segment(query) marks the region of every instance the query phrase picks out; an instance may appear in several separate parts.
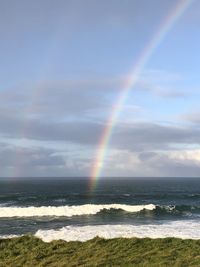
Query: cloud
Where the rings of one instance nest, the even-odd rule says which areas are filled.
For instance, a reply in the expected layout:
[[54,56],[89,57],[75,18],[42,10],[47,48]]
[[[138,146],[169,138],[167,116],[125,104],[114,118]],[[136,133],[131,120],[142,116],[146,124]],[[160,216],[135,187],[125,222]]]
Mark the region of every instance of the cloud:
[[[65,142],[79,144],[86,146],[96,146],[98,143],[105,128],[107,127],[105,121],[87,120],[82,118],[78,119],[62,121],[49,120],[49,121],[43,118],[22,118],[16,114],[1,114],[0,112],[1,136],[9,138],[24,138],[32,140]],[[110,145],[112,148],[127,149],[132,151],[165,150],[170,150],[172,147],[198,144],[200,141],[200,131],[198,128],[190,126],[183,126],[165,125],[156,123],[142,122],[131,122],[131,123],[120,121],[115,126],[113,129],[113,133]]]
[[60,153],[56,150],[39,147],[27,147],[13,146],[6,144],[0,144],[0,159],[1,177],[57,177],[62,176],[66,177],[79,176],[88,174],[88,164],[83,157],[80,156],[75,158],[73,157],[73,153],[70,155],[66,153]]
[[[190,176],[198,176],[200,165],[200,151],[194,149],[195,144],[198,144],[200,140],[199,130],[195,128],[183,128],[145,123],[138,123],[136,124],[121,124],[116,127],[110,144],[108,148],[108,155],[104,163],[103,170],[103,174],[113,176],[117,175],[122,176]],[[10,144],[3,144],[0,151],[1,173],[15,173],[19,173],[23,176],[28,175],[43,176],[54,175],[60,176],[81,175],[85,176],[89,175],[93,163],[95,159],[94,154],[97,142],[103,129],[101,124],[101,129],[97,127],[97,123],[91,122],[86,125],[68,123],[56,127],[56,123],[51,125],[52,129],[48,128],[43,132],[42,125],[32,125],[33,129],[31,129],[29,138],[36,138],[46,141],[48,140],[65,141],[65,145],[62,150],[54,149],[48,149],[45,147],[32,147],[27,145],[23,147],[17,147]],[[73,144],[82,145],[82,150],[78,150],[75,154]]]
[[181,115],[180,118],[181,119],[187,122],[196,124],[196,126],[200,124],[200,112],[196,111],[197,112],[192,112]]
[[101,106],[103,101],[106,105],[105,100],[105,96],[102,91],[106,89],[106,87],[108,91],[112,85],[107,80],[107,83],[102,81],[68,81],[64,82],[59,82],[43,83],[33,86],[27,85],[27,88],[17,88],[14,90],[0,91],[0,99],[1,107],[8,110],[12,111],[16,111],[22,116],[40,116],[40,117],[49,115],[66,117],[72,115],[79,115],[80,113],[83,115],[87,112],[91,110],[97,109]]
[[0,117],[1,128],[0,132],[3,137],[12,138],[24,138],[32,140],[53,141],[58,141],[73,142],[86,145],[92,145],[97,144],[103,130],[103,125],[89,122],[76,122],[72,121],[68,122],[47,122],[40,120],[35,119],[27,120],[23,120],[19,118],[8,117]]
[[[104,170],[103,171],[103,175],[108,175],[114,177],[118,176],[125,177],[129,176],[130,177],[186,177],[199,177],[200,167],[200,160],[194,160],[194,154],[198,153],[198,158],[199,156],[199,152],[191,151],[190,152],[186,151],[162,152],[147,152],[133,153],[129,151],[115,151],[115,153],[111,153],[107,159]],[[184,156],[189,153],[190,157]]]
[[[0,91],[0,136],[11,146],[1,146],[0,159],[2,164],[1,173],[6,175],[39,176],[66,176],[89,175],[91,170],[98,144],[107,125],[107,119],[116,100],[119,96],[124,78],[84,80],[42,83],[36,87],[30,87],[26,89]],[[194,157],[184,158],[171,153],[175,149],[182,151],[187,147],[195,147],[200,141],[200,129],[186,123],[182,126],[174,124],[166,124],[149,122],[142,117],[146,111],[140,106],[134,105],[134,102],[124,103],[124,107],[113,129],[111,139],[108,147],[108,153],[112,156],[105,161],[104,175],[120,174],[125,176],[129,175],[140,176],[147,175],[172,175],[171,170],[178,175],[184,172],[186,168],[196,175],[199,164]],[[22,143],[25,138],[26,144],[22,147],[15,145]],[[47,144],[54,142],[50,149]],[[21,140],[19,143],[13,140]]]
[[[155,157],[152,158],[149,163],[157,174],[157,176],[179,177],[199,177],[200,167],[200,160],[196,161],[192,156],[190,157],[185,157],[185,152],[180,151],[178,152],[171,152],[167,154],[159,154]],[[191,150],[190,152],[186,152],[192,154]]]
[[153,151],[160,150],[169,150],[176,146],[183,147],[183,148],[187,145],[192,145],[200,143],[200,133],[199,129],[192,127],[186,127],[188,126],[183,127],[173,126],[144,122],[142,123],[132,123],[131,125],[127,125],[119,127],[116,127],[116,131],[113,135],[112,142],[113,146],[123,149],[127,149],[131,151],[144,151],[155,150]]
[[142,152],[138,154],[138,157],[140,161],[144,162],[152,159],[153,158],[157,156],[157,153],[155,152],[150,151],[148,152]]
[[116,79],[101,79],[97,80],[73,81],[43,83],[37,86],[39,87],[18,88],[15,90],[0,91],[0,125],[1,123],[0,133],[2,137],[16,138],[20,138],[24,137],[29,139],[63,141],[75,142],[89,144],[97,143],[103,129],[102,121],[106,121],[111,109],[114,95],[118,93],[117,88],[119,88],[120,80]]

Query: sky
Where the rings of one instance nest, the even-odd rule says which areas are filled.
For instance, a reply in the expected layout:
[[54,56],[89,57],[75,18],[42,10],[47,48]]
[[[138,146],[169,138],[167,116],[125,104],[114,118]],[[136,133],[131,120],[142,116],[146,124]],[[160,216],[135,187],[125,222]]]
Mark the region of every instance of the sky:
[[[148,45],[168,15],[180,1],[172,0],[100,0],[31,0],[0,0],[0,170],[0,177],[89,177],[95,160],[102,134],[107,126],[108,119],[131,72],[137,62],[137,58]],[[193,1],[169,30],[139,73],[136,84],[130,89],[115,123],[109,143],[106,149],[106,155],[101,164],[101,176],[124,177],[194,177],[200,176],[200,55],[199,51],[200,41],[200,1]]]

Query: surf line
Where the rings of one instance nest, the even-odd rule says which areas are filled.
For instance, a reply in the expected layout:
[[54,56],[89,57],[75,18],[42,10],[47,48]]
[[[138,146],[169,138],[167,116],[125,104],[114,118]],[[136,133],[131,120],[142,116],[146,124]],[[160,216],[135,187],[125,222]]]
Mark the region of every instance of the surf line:
[[104,164],[106,155],[114,128],[117,122],[117,119],[122,109],[127,97],[130,90],[133,89],[137,82],[140,74],[151,57],[158,47],[163,41],[166,36],[173,27],[178,20],[185,12],[194,0],[180,0],[176,4],[165,18],[161,24],[158,29],[154,34],[149,42],[142,51],[135,62],[133,67],[129,74],[127,79],[124,84],[122,88],[119,96],[116,102],[113,106],[109,117],[98,144],[96,153],[94,161],[92,165],[89,181],[89,192],[93,192],[96,187],[102,171]]

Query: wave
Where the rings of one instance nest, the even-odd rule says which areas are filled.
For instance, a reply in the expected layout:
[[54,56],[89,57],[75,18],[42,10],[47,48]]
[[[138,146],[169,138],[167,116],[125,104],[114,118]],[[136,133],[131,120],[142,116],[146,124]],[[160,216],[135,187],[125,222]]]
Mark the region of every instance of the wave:
[[17,235],[14,234],[10,235],[0,235],[0,239],[7,239],[14,238],[22,236],[23,235]]
[[14,201],[8,201],[6,202],[0,203],[0,207],[10,207],[8,206],[13,205],[17,203]]
[[58,230],[38,230],[34,235],[46,242],[49,242],[53,240],[59,240],[59,239],[67,241],[86,241],[98,236],[102,238],[109,239],[122,237],[125,238],[129,238],[134,237],[143,238],[147,237],[152,238],[158,238],[175,237],[185,239],[200,239],[200,221],[175,221],[162,224],[135,225],[107,225],[85,226],[67,226],[62,228]]
[[156,206],[155,213],[157,215],[163,215],[167,214],[176,215],[190,216],[195,214],[195,215],[200,213],[200,206],[188,205],[168,205],[166,206]]
[[[46,242],[50,242],[54,240],[77,241],[83,242],[91,239],[97,236],[103,238],[107,239],[118,238],[131,238],[135,237],[140,238],[161,238],[174,237],[184,239],[200,239],[200,221],[196,220],[181,221],[179,220],[171,222],[166,222],[162,224],[154,224],[132,225],[124,225],[120,224],[116,225],[99,225],[77,226],[66,226],[61,228],[57,230],[53,229],[47,230],[38,230],[34,235],[39,238]],[[1,235],[0,237],[1,239],[18,237],[22,235]]]
[[157,207],[156,206],[152,204],[144,205],[137,205],[115,204],[106,204],[102,205],[88,204],[84,204],[86,205],[70,206],[46,206],[36,207],[32,206],[28,207],[0,207],[0,218],[4,217],[8,218],[13,217],[40,217],[45,216],[68,217],[84,215],[93,215],[98,213],[104,210],[112,210],[110,209],[119,210],[124,210],[124,211],[133,213],[138,212],[145,210],[153,210]]
[[[152,204],[142,205],[113,204],[91,204],[68,206],[69,205],[55,206],[43,206],[35,207],[37,206],[19,207],[7,206],[2,204],[0,207],[0,218],[23,217],[42,217],[46,216],[63,217],[67,217],[89,215],[93,215],[97,214],[101,212],[109,212],[111,211],[117,214],[120,210],[129,213],[135,214],[140,213],[141,216],[148,216],[150,212],[152,215],[157,217],[168,216],[200,216],[200,206],[186,205],[156,205]],[[59,200],[62,202],[62,199]]]

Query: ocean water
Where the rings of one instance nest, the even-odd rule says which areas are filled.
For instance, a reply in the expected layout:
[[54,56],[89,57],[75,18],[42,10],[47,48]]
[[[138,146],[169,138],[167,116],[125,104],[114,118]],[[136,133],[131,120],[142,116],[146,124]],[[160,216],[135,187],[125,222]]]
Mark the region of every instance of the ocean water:
[[60,180],[58,177],[50,180],[37,180],[29,178],[29,180],[5,180],[0,181],[0,237],[5,238],[31,233],[47,242],[54,240],[61,239],[69,241],[74,240],[84,241],[92,238],[98,236],[106,238],[123,237],[149,237],[153,238],[170,236],[184,238],[200,239],[200,179],[188,178],[163,178],[157,179],[153,178],[115,179],[113,178],[100,180],[96,189],[91,192],[89,190],[89,183],[87,179],[72,179]]

